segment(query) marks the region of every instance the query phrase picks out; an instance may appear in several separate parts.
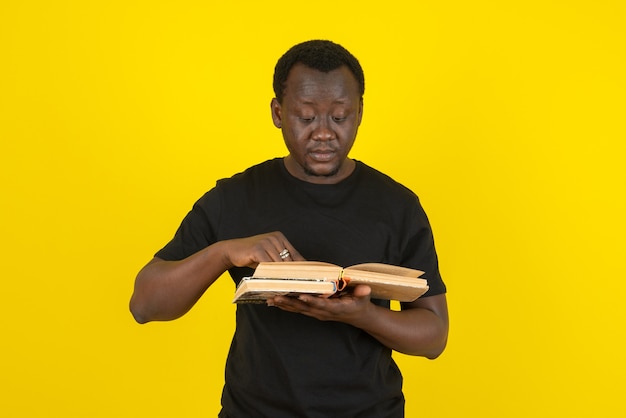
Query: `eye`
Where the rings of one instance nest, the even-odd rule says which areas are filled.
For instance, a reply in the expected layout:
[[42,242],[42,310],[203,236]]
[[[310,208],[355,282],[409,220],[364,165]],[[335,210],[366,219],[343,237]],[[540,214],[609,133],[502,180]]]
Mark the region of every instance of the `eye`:
[[298,118],[303,122],[306,123],[310,123],[314,121],[315,119],[315,117],[313,116],[311,117],[302,117]]
[[333,119],[333,121],[337,123],[339,123],[344,121],[348,118],[346,117],[339,117],[335,116],[331,118]]

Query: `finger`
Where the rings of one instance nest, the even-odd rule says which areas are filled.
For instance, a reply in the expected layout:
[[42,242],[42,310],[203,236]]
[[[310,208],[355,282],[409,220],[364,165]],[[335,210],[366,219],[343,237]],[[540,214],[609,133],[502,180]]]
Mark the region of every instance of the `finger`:
[[267,256],[271,261],[276,262],[280,262],[284,261],[284,257],[285,253],[284,252],[285,248],[284,247],[280,247],[276,245],[272,245],[268,248],[266,248],[266,252]]
[[294,297],[282,296],[277,296],[272,299],[272,306],[274,306],[287,311],[299,313],[303,313],[303,309],[304,310],[308,308],[306,304]]
[[263,234],[255,237],[251,237],[256,243],[255,249],[256,255],[253,257],[255,261],[259,262],[268,261],[276,262],[291,261],[303,261],[305,260],[295,248],[280,231],[274,231],[274,232]]
[[266,252],[267,256],[272,260],[270,261],[278,262],[291,261],[291,251],[287,246],[283,245],[272,245],[268,248],[266,248]]
[[366,285],[360,284],[355,287],[352,293],[353,296],[358,298],[369,297],[371,293],[371,287]]
[[282,246],[282,248],[279,253],[283,261],[305,261],[305,259],[297,250],[287,239],[283,234],[279,232],[280,237],[282,238],[280,242]]
[[306,260],[291,244],[287,242],[286,244],[286,248],[288,249],[290,254],[289,259],[293,261],[306,261]]
[[290,249],[284,244],[288,242],[280,232],[274,232],[265,235],[261,243],[264,253],[264,257],[274,262],[279,262],[283,261],[290,256]]
[[[305,260],[295,248],[280,231],[276,231],[272,236],[272,243],[276,252],[275,254],[279,257],[273,261],[303,261]],[[270,255],[273,256],[274,254]]]

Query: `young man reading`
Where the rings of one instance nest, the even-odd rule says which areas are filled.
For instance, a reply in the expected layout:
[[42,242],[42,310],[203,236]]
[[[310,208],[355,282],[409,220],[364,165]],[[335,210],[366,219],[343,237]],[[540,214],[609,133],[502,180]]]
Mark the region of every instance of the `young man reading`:
[[430,225],[417,197],[410,190],[362,162],[348,157],[363,116],[364,75],[358,60],[341,46],[329,41],[309,41],[292,47],[277,63],[274,76],[275,97],[271,102],[272,123],[281,130],[289,155],[266,161],[220,182],[196,202],[172,239],[138,274],[130,306],[136,321],[172,320],[186,313],[219,276],[228,271],[236,284],[262,261],[322,260],[344,266],[367,262],[381,262],[423,270],[430,290],[414,302],[402,303],[400,312],[389,310],[389,301],[371,299],[369,286],[357,286],[352,293],[327,299],[311,296],[271,298],[266,304],[237,305],[236,328],[227,361],[220,417],[404,417],[404,399],[401,374],[391,356],[392,350],[435,359],[444,350],[449,332],[445,285],[441,279]]

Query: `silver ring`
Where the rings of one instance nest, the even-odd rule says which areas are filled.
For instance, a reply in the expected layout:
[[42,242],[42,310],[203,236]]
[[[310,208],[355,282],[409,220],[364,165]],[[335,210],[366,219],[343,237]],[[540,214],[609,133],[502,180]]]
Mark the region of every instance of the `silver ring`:
[[279,255],[281,259],[285,259],[289,257],[290,255],[290,254],[289,250],[285,248],[279,254]]

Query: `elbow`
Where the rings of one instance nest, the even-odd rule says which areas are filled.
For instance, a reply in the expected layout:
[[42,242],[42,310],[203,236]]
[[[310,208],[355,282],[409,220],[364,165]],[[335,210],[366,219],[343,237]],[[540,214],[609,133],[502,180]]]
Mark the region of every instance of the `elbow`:
[[129,309],[135,321],[139,324],[144,324],[153,320],[154,320],[154,308],[151,299],[153,299],[149,286],[146,286],[145,280],[142,280],[142,273],[144,272],[145,268],[138,274],[135,284],[129,303]]
[[447,331],[438,342],[437,344],[433,345],[433,347],[423,356],[427,358],[427,359],[434,360],[438,358],[444,351],[447,345]]
[[136,277],[133,291],[129,303],[129,309],[135,321],[139,324],[144,324],[153,320],[154,320],[154,309],[151,308],[150,298],[153,293],[149,285],[151,282],[150,276],[145,276],[149,270],[149,266],[155,263],[157,259],[155,258],[142,268]]
[[142,316],[131,311],[132,314],[135,321],[139,324],[144,324],[150,322],[150,321],[146,319]]
[[411,356],[417,356],[426,358],[430,360],[434,360],[438,358],[444,351],[446,347],[447,343],[447,335],[444,335],[439,338],[432,338],[427,341],[416,342],[414,345],[405,349],[395,348],[395,350]]
[[139,305],[136,300],[134,296],[133,296],[129,304],[129,309],[135,321],[139,324],[144,324],[150,321],[144,311]]
[[424,358],[425,357],[430,360],[434,360],[438,358],[444,351],[445,347],[445,344],[443,347],[433,350],[425,354]]

